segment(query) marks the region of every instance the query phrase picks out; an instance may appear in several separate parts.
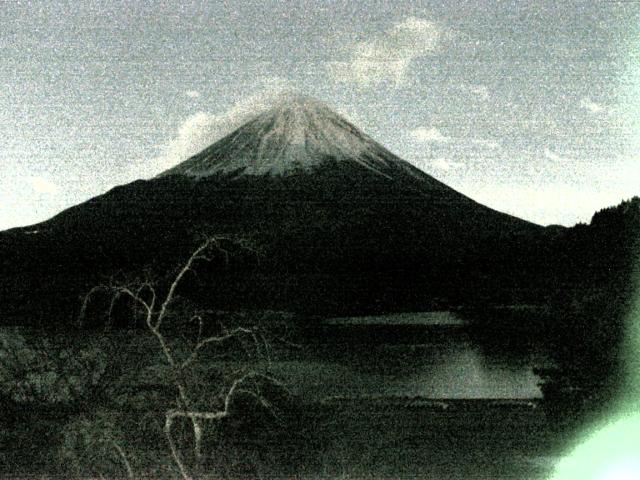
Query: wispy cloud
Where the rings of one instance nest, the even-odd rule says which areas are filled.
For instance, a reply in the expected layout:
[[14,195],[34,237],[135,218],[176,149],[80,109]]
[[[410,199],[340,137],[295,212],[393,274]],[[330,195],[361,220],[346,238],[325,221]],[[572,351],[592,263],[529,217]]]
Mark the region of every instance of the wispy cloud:
[[410,131],[409,133],[414,140],[424,143],[444,143],[449,142],[450,138],[444,135],[440,130],[435,127],[419,127]]
[[471,85],[469,88],[469,92],[471,93],[477,98],[484,101],[489,99],[490,97],[490,93],[488,88],[484,85]]
[[593,102],[590,98],[586,97],[581,99],[580,103],[580,107],[589,111],[595,114],[604,112],[607,109],[603,105]]
[[499,142],[493,140],[481,139],[473,139],[470,141],[474,144],[479,145],[485,147],[489,149],[497,149],[501,146]]
[[562,162],[566,161],[566,159],[560,155],[552,151],[548,148],[545,148],[543,154],[544,152],[544,157],[552,161],[557,162]]
[[59,191],[59,187],[49,179],[39,176],[34,176],[29,178],[29,183],[34,192],[41,194],[48,194],[50,195],[55,194]]
[[164,147],[162,155],[156,159],[160,171],[171,167],[182,161],[201,150],[218,137],[217,132],[220,128],[220,117],[216,115],[205,112],[199,112],[190,116],[180,125],[177,135]]
[[416,17],[410,17],[394,25],[379,36],[370,40],[356,43],[349,48],[347,61],[332,62],[328,65],[330,73],[339,81],[350,82],[366,87],[373,86],[388,82],[395,86],[399,86],[405,81],[409,67],[414,60],[432,53],[436,50],[443,33],[442,29],[434,22]]
[[152,161],[145,169],[146,176],[154,176],[167,169],[172,167],[194,155],[231,132],[255,115],[272,105],[275,98],[291,90],[289,82],[279,78],[273,78],[262,81],[262,86],[252,95],[248,96],[225,111],[215,113],[200,111],[189,116],[181,123],[176,134],[173,139],[161,147],[161,154]]
[[432,165],[436,168],[443,171],[449,171],[457,169],[464,167],[464,163],[460,162],[453,161],[445,158],[437,158],[432,161]]
[[459,161],[455,161],[442,157],[436,158],[415,158],[413,159],[409,158],[408,161],[416,167],[428,173],[432,173],[435,169],[440,172],[447,172],[457,170],[465,167],[465,163]]

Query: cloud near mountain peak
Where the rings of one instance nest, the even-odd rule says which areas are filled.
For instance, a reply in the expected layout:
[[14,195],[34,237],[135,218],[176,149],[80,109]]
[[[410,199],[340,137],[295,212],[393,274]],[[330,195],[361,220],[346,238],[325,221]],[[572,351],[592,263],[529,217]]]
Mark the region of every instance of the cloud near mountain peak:
[[381,34],[371,39],[353,44],[347,49],[347,59],[342,61],[330,62],[329,66],[329,72],[336,80],[356,84],[363,87],[377,86],[383,83],[389,83],[394,86],[398,86],[405,82],[410,65],[414,60],[431,54],[436,51],[443,35],[443,30],[437,23],[424,19],[411,16],[400,22],[393,25]]

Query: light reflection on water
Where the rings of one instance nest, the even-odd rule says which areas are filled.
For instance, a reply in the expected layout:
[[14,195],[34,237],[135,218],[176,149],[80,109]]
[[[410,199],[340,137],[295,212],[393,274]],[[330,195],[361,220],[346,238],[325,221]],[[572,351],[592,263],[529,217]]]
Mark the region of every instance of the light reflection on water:
[[316,400],[330,396],[358,397],[363,396],[418,397],[445,399],[481,398],[520,399],[540,398],[539,377],[532,372],[537,360],[532,353],[524,353],[520,356],[489,355],[484,349],[465,338],[457,336],[436,343],[416,345],[380,345],[363,348],[354,347],[350,352],[326,350],[301,353],[300,357],[277,362],[273,366],[274,372],[299,394],[311,400]]

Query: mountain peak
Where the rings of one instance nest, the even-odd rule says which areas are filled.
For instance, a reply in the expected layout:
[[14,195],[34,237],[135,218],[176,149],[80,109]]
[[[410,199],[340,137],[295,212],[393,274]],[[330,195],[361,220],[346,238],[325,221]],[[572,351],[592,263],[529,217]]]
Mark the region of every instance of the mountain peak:
[[278,111],[283,112],[300,113],[318,111],[322,110],[331,111],[331,108],[323,102],[315,98],[299,93],[292,92],[279,95],[274,101],[271,107],[266,110],[271,112]]
[[311,97],[295,94],[287,94],[278,98],[271,107],[256,116],[233,132],[184,162],[161,174],[163,176],[176,174],[200,178],[222,173],[234,173],[248,175],[286,175],[291,173],[310,170],[327,161],[344,162],[353,162],[380,174],[392,163],[405,163],[358,129],[324,103]]

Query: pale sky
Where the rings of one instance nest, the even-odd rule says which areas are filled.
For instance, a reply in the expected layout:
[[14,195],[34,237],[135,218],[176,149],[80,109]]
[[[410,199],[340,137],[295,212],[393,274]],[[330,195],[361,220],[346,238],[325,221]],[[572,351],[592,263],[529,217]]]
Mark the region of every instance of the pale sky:
[[211,143],[265,105],[274,93],[293,90],[323,100],[395,153],[463,193],[494,208],[542,224],[587,222],[595,211],[640,193],[640,2],[628,1],[379,1],[222,1],[212,2],[130,1],[10,1],[0,4],[0,229],[34,223],[120,184],[153,175],[181,161]]

